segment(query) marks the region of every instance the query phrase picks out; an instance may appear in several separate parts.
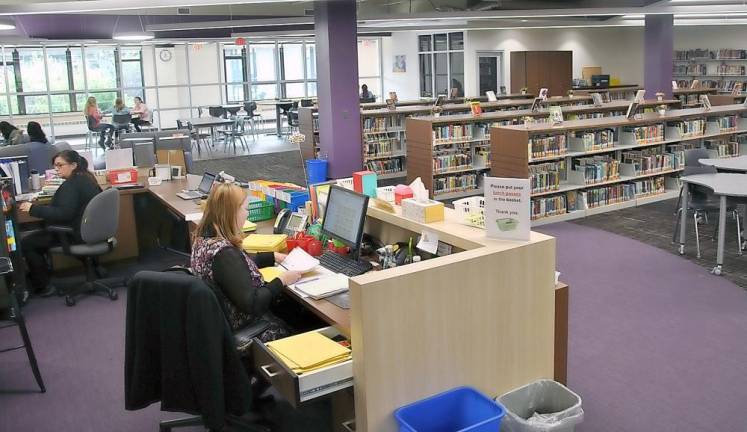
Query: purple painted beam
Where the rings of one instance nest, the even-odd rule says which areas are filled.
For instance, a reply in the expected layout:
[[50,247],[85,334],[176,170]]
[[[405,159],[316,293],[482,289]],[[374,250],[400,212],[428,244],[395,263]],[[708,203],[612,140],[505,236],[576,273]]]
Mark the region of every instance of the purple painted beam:
[[334,0],[315,3],[316,52],[317,60],[317,92],[319,104],[320,151],[322,155],[326,154],[329,164],[328,177],[333,178],[349,177],[351,173],[362,169],[362,150],[360,113],[358,93],[357,37],[356,4],[355,0]]
[[667,99],[672,97],[673,53],[674,48],[673,41],[673,15],[645,15],[644,44],[645,53],[644,70],[644,85],[648,97],[652,97],[658,92],[664,92]]

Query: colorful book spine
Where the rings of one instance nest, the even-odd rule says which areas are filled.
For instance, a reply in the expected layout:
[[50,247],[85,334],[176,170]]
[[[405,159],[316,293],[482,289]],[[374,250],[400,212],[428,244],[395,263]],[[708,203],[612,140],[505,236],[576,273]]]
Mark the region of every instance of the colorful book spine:
[[531,219],[534,220],[540,219],[546,217],[558,215],[567,213],[567,200],[565,194],[554,195],[556,196],[536,198],[532,199],[531,206]]
[[558,190],[560,186],[560,175],[561,165],[558,163],[543,163],[545,164],[530,165],[529,168],[531,191],[533,193],[538,193]]
[[585,184],[594,184],[607,181],[619,179],[619,167],[620,161],[616,160],[609,156],[598,156],[591,158],[579,158],[574,161],[575,165],[574,170],[583,172],[584,176]]
[[538,158],[561,155],[567,153],[567,144],[566,135],[563,134],[559,135],[554,135],[543,137],[532,137],[529,141],[529,151],[532,158]]
[[477,190],[477,181],[478,177],[477,174],[464,174],[462,175],[446,176],[433,179],[433,191],[434,195],[447,193],[468,191],[473,190]]
[[450,154],[446,155],[436,156],[433,159],[433,170],[434,174],[437,174],[456,170],[472,168],[472,157],[468,154]]

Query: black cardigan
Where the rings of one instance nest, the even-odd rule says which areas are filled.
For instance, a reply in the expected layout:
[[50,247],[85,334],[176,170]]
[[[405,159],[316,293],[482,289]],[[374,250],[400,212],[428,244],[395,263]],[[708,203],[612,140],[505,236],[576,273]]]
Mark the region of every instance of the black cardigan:
[[[242,312],[257,318],[262,317],[270,308],[271,302],[281,294],[283,286],[282,281],[278,278],[268,281],[262,286],[257,286],[251,277],[250,270],[241,251],[236,247],[226,247],[216,254],[212,261],[213,281],[229,301],[233,304]],[[258,253],[253,259],[259,268],[272,266],[275,262],[273,253]],[[206,236],[211,236],[213,232],[207,232]]]
[[73,228],[76,240],[80,241],[80,227],[83,213],[87,205],[94,196],[101,192],[101,188],[92,179],[85,175],[79,174],[75,174],[66,180],[55,193],[49,205],[45,205],[33,204],[29,212],[31,216],[42,219],[49,224],[63,225],[68,226]]

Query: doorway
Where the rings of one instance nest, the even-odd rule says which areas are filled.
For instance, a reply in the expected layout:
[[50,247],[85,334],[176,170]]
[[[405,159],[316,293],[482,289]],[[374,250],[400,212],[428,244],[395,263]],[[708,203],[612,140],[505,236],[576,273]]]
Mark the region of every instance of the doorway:
[[488,91],[493,91],[497,96],[505,92],[505,85],[503,75],[503,51],[477,51],[477,67],[478,95],[482,96]]

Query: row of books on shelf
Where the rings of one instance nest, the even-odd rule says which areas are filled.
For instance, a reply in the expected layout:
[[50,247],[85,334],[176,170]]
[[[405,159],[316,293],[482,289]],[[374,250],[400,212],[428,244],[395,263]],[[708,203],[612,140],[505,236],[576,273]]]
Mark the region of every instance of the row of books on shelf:
[[699,49],[677,50],[674,53],[675,60],[711,59],[717,60],[742,59],[747,59],[747,50],[741,49],[722,48],[717,50],[705,49]]
[[401,130],[404,126],[404,116],[387,116],[385,117],[364,117],[363,122],[363,128],[364,132],[382,132],[394,129],[397,130]]
[[581,144],[584,151],[600,150],[613,147],[615,140],[615,131],[612,129],[583,132],[576,132],[574,138]]
[[666,181],[664,177],[660,176],[629,182],[589,189],[582,191],[571,191],[561,194],[545,197],[533,198],[531,202],[531,219],[535,220],[547,217],[565,214],[569,212],[582,210],[620,203],[643,197],[654,196],[666,192]]
[[447,193],[468,191],[471,190],[476,190],[478,187],[478,175],[473,173],[474,174],[466,174],[433,178],[433,194],[435,195]]
[[743,65],[719,64],[716,70],[716,74],[731,75],[745,75],[746,71],[745,66]]
[[369,161],[364,163],[367,170],[373,171],[379,174],[387,174],[399,172],[403,172],[405,167],[403,159],[399,158],[390,159]]
[[673,74],[680,75],[707,75],[707,66],[704,64],[692,64],[688,65],[676,64],[673,67]]
[[681,136],[684,137],[692,137],[701,135],[705,134],[706,120],[702,119],[692,119],[688,120],[678,121],[675,125],[678,129]]
[[622,162],[630,166],[632,175],[640,175],[649,174],[662,171],[668,171],[680,169],[684,167],[684,151],[664,152],[660,149],[647,149],[645,150],[622,152]]
[[736,130],[738,122],[736,115],[731,115],[727,116],[718,118],[718,124],[720,130]]
[[460,125],[450,124],[452,125],[437,126],[434,128],[432,137],[434,142],[454,140],[471,139],[472,135],[472,127],[469,125]]
[[529,141],[529,151],[532,158],[539,158],[551,156],[560,155],[567,153],[567,142],[565,134],[554,135],[543,137],[532,137]]
[[561,173],[564,169],[565,161],[561,161],[559,162],[545,163],[529,166],[529,175],[531,191],[533,193],[538,193],[559,190],[561,180]]
[[433,156],[433,169],[434,173],[438,173],[470,168],[472,167],[472,158],[471,154],[446,154],[448,155]]
[[401,147],[400,138],[387,138],[385,137],[374,140],[364,140],[364,155],[367,157],[377,157],[391,154],[396,151],[400,151]]
[[656,124],[653,125],[630,127],[623,128],[623,132],[628,133],[632,133],[635,141],[642,144],[659,142],[664,140],[664,131],[665,129],[663,124]]
[[595,156],[593,157],[579,158],[573,160],[574,165],[572,170],[578,173],[583,173],[584,184],[592,184],[619,179],[620,175],[620,161],[609,156]]
[[716,152],[717,157],[721,158],[730,157],[734,157],[739,156],[740,144],[739,142],[731,141],[724,139],[717,140],[706,140],[704,143],[706,148]]

